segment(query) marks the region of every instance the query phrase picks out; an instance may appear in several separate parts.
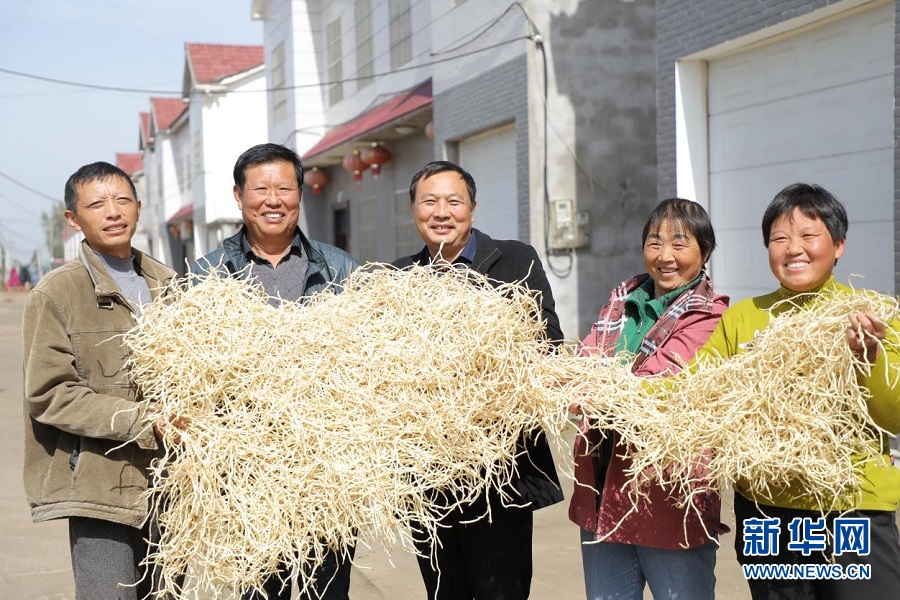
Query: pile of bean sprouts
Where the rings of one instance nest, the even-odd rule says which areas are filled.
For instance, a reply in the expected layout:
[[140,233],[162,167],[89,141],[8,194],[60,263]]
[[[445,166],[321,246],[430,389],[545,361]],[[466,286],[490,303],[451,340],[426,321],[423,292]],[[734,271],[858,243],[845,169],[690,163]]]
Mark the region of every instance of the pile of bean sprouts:
[[301,587],[311,586],[327,552],[345,553],[365,537],[389,551],[397,547],[413,550],[412,536],[433,536],[445,514],[491,490],[516,503],[507,493],[522,435],[542,431],[562,447],[568,406],[575,399],[595,426],[616,430],[631,453],[635,485],[655,473],[688,501],[690,495],[740,482],[759,494],[798,481],[825,510],[857,494],[860,464],[879,455],[879,432],[865,408],[869,393],[859,382],[859,373],[871,368],[849,352],[844,333],[850,310],[877,310],[886,322],[898,315],[896,302],[883,296],[860,294],[817,299],[815,310],[796,309],[777,317],[756,337],[753,350],[729,359],[700,361],[668,380],[635,378],[622,360],[577,355],[573,347],[556,349],[543,337],[539,297],[517,284],[499,284],[471,271],[433,266],[398,270],[384,266],[356,271],[340,293],[326,292],[273,308],[260,288],[233,278],[208,275],[195,285],[174,286],[164,300],[150,304],[125,340],[131,351],[130,369],[148,414],[183,419],[183,429],[167,428],[167,455],[155,464],[152,495],[163,536],[148,557],[161,570],[164,592],[182,598],[255,590],[286,561]]

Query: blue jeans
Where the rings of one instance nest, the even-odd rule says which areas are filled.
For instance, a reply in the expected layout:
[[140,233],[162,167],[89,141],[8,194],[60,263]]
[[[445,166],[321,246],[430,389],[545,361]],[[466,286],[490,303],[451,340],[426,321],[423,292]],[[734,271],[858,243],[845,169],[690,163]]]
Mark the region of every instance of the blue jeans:
[[655,548],[644,546],[607,542],[583,543],[595,541],[594,533],[581,530],[581,545],[587,600],[642,600],[644,586],[648,583],[655,600],[715,600],[715,568],[717,545],[713,540],[698,548],[687,550]]

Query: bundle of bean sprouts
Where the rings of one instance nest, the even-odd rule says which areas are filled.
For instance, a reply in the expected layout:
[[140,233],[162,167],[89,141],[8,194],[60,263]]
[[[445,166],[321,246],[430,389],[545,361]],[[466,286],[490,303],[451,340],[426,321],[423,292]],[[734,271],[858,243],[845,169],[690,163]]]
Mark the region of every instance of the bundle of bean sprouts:
[[344,553],[364,535],[385,547],[413,549],[412,536],[433,536],[443,515],[489,490],[504,495],[522,434],[541,430],[563,446],[566,408],[576,399],[597,426],[616,430],[633,455],[635,484],[653,472],[684,497],[741,480],[762,491],[798,480],[827,507],[839,496],[856,493],[859,462],[873,455],[877,431],[865,409],[867,391],[858,385],[855,371],[866,368],[846,350],[846,312],[875,307],[886,321],[897,314],[896,303],[878,296],[822,298],[815,311],[796,310],[775,318],[756,339],[753,351],[726,361],[705,361],[662,386],[634,377],[620,359],[577,356],[570,351],[555,352],[543,338],[539,300],[519,285],[493,283],[474,272],[451,268],[415,267],[401,272],[391,268],[356,271],[339,294],[321,293],[302,305],[288,302],[274,309],[260,289],[237,280],[210,275],[195,286],[173,288],[168,301],[151,304],[126,340],[132,352],[131,373],[152,411],[187,421],[166,457],[156,464],[153,497],[163,499],[157,510],[163,536],[150,555],[162,574],[165,591],[180,597],[255,589],[286,560],[302,587],[310,585],[327,552]]
[[[859,480],[863,463],[881,457],[880,432],[869,413],[867,403],[871,395],[861,382],[861,375],[897,380],[897,369],[873,373],[873,366],[851,352],[845,336],[850,312],[873,311],[885,324],[900,316],[896,299],[865,290],[851,294],[831,292],[782,301],[792,306],[773,306],[773,313],[780,313],[750,342],[751,350],[724,360],[715,358],[696,361],[691,368],[666,382],[664,400],[647,403],[660,406],[652,418],[644,421],[640,434],[629,441],[638,445],[633,466],[633,476],[653,466],[655,473],[664,473],[680,487],[681,498],[705,491],[706,484],[718,490],[732,484],[756,498],[769,498],[778,490],[805,497],[821,511],[843,509],[858,502]],[[897,347],[899,340],[897,332],[889,329],[884,343]],[[697,486],[697,477],[707,477],[711,482]]]
[[[234,279],[211,276],[195,287],[172,289],[170,302],[150,305],[126,340],[132,351],[132,376],[155,411],[187,421],[173,452],[156,465],[156,497],[165,498],[158,515],[163,535],[151,558],[159,565],[169,592],[185,595],[201,590],[216,594],[231,587],[244,591],[260,587],[266,575],[276,573],[279,559],[289,561],[302,586],[309,584],[326,551],[345,552],[363,533],[390,548],[398,544],[411,549],[411,530],[430,537],[444,514],[490,489],[499,490],[511,478],[519,436],[545,425],[543,410],[554,403],[540,362],[553,349],[543,340],[536,299],[519,285],[492,286],[483,276],[459,270],[422,267],[403,272],[391,268],[355,273],[340,294],[316,294],[304,305],[287,302],[273,309],[260,289]],[[177,589],[177,578],[189,572],[185,589]],[[434,491],[448,492],[439,502]]]

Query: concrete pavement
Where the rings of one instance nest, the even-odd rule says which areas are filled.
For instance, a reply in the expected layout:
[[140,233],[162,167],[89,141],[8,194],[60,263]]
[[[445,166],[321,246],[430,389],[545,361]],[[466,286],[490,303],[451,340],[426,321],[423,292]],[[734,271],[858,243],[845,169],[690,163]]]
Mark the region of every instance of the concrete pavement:
[[5,374],[0,379],[0,455],[3,459],[0,463],[0,529],[2,536],[0,547],[0,598],[29,600],[67,600],[75,598],[69,557],[67,525],[65,521],[32,524],[24,493],[22,473],[23,455],[22,356],[21,320],[25,294],[21,292],[0,292],[0,372]]
[[[0,547],[0,599],[31,600],[73,600],[74,594],[69,558],[67,526],[64,521],[36,524],[31,523],[22,483],[23,427],[22,404],[22,355],[21,320],[25,294],[0,291],[0,372],[7,374],[0,379],[0,450],[4,459],[0,465],[0,531],[4,540]],[[536,512],[534,539],[534,577],[531,596],[536,600],[556,600],[585,598],[577,529],[566,517],[567,503]],[[394,552],[389,560],[382,551],[359,548],[358,553],[359,568],[354,569],[350,596],[356,600],[418,600],[425,597],[414,557],[400,550]],[[717,577],[717,597],[723,600],[742,600],[750,597],[737,564],[732,547],[733,534],[723,536],[718,556]],[[725,520],[733,528],[729,506],[724,506]],[[568,495],[572,484],[564,481],[564,489]],[[644,598],[652,598],[647,591]]]

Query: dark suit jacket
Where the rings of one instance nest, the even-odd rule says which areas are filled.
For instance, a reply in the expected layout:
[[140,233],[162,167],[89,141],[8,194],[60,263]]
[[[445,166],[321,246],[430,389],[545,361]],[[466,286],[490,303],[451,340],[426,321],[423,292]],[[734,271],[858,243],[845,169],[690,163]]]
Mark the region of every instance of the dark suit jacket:
[[[563,338],[550,285],[537,253],[533,246],[514,240],[495,240],[474,228],[473,233],[476,237],[476,253],[471,268],[498,282],[514,282],[523,281],[527,288],[541,294],[542,319],[545,325],[545,334],[552,342],[561,342]],[[528,510],[534,510],[560,502],[563,496],[550,449],[543,431],[536,431],[519,439],[520,451],[517,461],[518,476],[513,480],[513,503],[529,502]],[[396,260],[392,265],[401,268],[417,265],[428,265],[431,259],[427,246],[419,253]],[[467,517],[477,516],[485,512],[485,498],[465,511]],[[499,499],[491,497],[492,510],[502,509]]]

